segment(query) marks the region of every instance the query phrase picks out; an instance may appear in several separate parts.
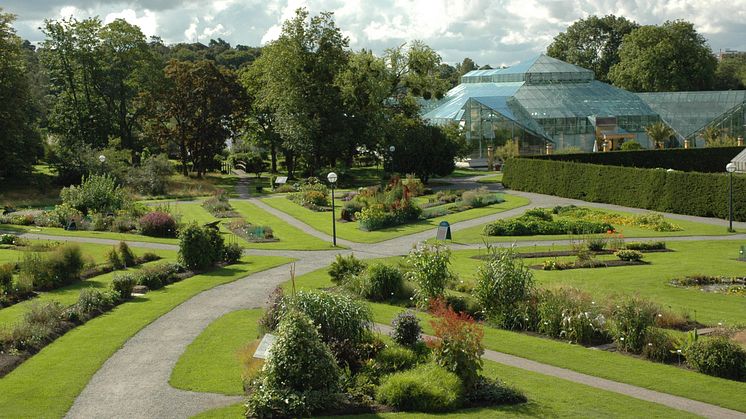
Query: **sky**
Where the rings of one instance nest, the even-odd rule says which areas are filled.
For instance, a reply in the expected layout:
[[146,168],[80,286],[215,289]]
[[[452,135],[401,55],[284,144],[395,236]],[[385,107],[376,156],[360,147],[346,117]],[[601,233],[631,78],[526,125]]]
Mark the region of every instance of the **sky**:
[[207,41],[219,37],[233,44],[256,46],[265,44],[278,36],[283,20],[293,16],[296,8],[305,7],[313,14],[325,11],[333,11],[338,26],[348,38],[352,49],[370,49],[379,54],[386,49],[416,39],[422,40],[437,51],[444,61],[452,65],[468,57],[480,65],[510,65],[544,52],[554,37],[578,19],[593,15],[615,14],[645,24],[660,24],[667,20],[683,19],[694,23],[696,28],[707,40],[714,52],[727,49],[746,51],[746,0],[713,1],[709,0],[683,0],[661,1],[629,0],[564,1],[508,0],[217,0],[208,1],[187,0],[3,0],[0,7],[18,16],[15,26],[19,35],[34,42],[42,41],[43,35],[39,29],[45,19],[56,19],[73,16],[79,18],[98,16],[106,23],[120,17],[138,25],[147,36],[157,35],[167,43]]

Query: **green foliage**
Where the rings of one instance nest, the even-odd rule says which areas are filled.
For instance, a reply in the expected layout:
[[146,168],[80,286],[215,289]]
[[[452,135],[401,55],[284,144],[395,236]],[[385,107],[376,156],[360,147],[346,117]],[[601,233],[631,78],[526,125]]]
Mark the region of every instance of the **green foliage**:
[[14,264],[2,264],[0,267],[0,295],[7,294],[11,294],[12,289],[13,276],[13,272],[15,267]]
[[404,347],[392,346],[387,346],[376,354],[373,367],[379,374],[389,374],[413,368],[417,365],[419,358],[417,354],[412,350]]
[[351,202],[358,202],[363,205],[363,209],[354,215],[362,230],[371,231],[408,223],[417,220],[422,212],[420,207],[410,199],[416,194],[417,185],[408,186],[410,182],[405,184],[398,176],[394,176],[382,192],[376,187],[369,188],[356,195]]
[[125,273],[121,274],[115,275],[111,283],[111,288],[113,292],[117,295],[119,299],[123,300],[127,300],[131,297],[133,288],[137,283],[137,275],[130,273]]
[[379,403],[390,406],[403,411],[442,412],[455,410],[460,406],[463,393],[463,387],[457,375],[433,364],[425,364],[414,369],[393,374],[385,378],[376,392],[376,399]]
[[660,362],[664,363],[673,361],[675,359],[676,347],[674,340],[665,330],[654,327],[650,327],[645,336],[645,343],[642,349],[641,356],[646,359],[656,362]]
[[625,151],[642,150],[643,146],[638,142],[634,140],[629,140],[631,141],[626,141],[621,145],[620,149],[621,151]]
[[622,249],[615,252],[614,255],[620,259],[624,261],[632,261],[637,262],[642,260],[644,256],[642,253],[636,250]]
[[619,48],[623,37],[639,27],[638,23],[628,20],[622,16],[609,15],[601,17],[591,15],[586,18],[577,20],[564,31],[554,37],[553,41],[547,48],[547,55],[561,60],[593,71],[597,80],[608,82],[608,73],[611,67],[619,62]]
[[[519,158],[508,161],[504,170],[503,184],[513,189],[553,195],[582,200],[651,209],[651,210],[709,217],[728,218],[728,177],[723,174],[668,172],[663,170],[640,169],[629,167],[605,166],[541,159]],[[733,180],[734,198],[734,220],[746,221],[746,178],[735,176]]]
[[329,206],[329,192],[327,186],[319,181],[319,179],[314,177],[309,177],[299,185],[299,191],[294,193],[288,194],[287,198],[296,203],[307,208],[318,211],[325,207]]
[[455,312],[451,307],[446,306],[444,301],[439,299],[434,301],[430,306],[435,318],[429,322],[433,328],[436,339],[427,341],[428,346],[432,349],[433,358],[437,364],[449,371],[458,375],[467,390],[473,387],[482,368],[482,361],[481,357],[484,352],[482,341],[484,332],[481,326],[474,321],[468,314]]
[[616,86],[633,91],[661,92],[672,91],[696,91],[709,90],[713,87],[717,62],[704,37],[696,31],[692,23],[680,20],[666,22],[659,26],[641,26],[625,36],[619,48],[619,62],[611,67],[609,74],[610,81]]
[[392,322],[392,326],[393,328],[391,336],[396,343],[405,347],[414,348],[421,340],[422,329],[419,320],[414,312],[408,310],[400,313],[396,316]]
[[238,216],[229,202],[228,195],[225,191],[221,190],[203,202],[202,207],[204,208],[214,216],[218,218],[233,218]]
[[476,382],[469,391],[465,393],[465,398],[471,403],[475,405],[487,405],[492,406],[499,405],[525,403],[527,399],[525,395],[517,389],[509,386],[497,379],[481,376],[479,376]]
[[645,131],[648,136],[651,140],[656,148],[667,148],[668,145],[671,139],[675,134],[672,128],[671,128],[662,121],[659,121],[646,127],[645,126]]
[[595,234],[606,233],[610,231],[614,231],[614,227],[610,223],[603,221],[602,222],[579,219],[554,219],[552,215],[546,210],[538,209],[527,210],[522,216],[512,219],[501,219],[486,225],[483,230],[485,235],[494,236],[515,236],[538,235],[581,234]]
[[710,375],[737,380],[746,380],[746,351],[736,343],[732,342],[725,338],[700,339],[696,341],[685,352],[687,364],[698,371]]
[[462,146],[458,139],[449,134],[444,128],[426,123],[418,118],[411,118],[398,115],[390,121],[392,137],[389,142],[394,145],[396,151],[390,156],[390,167],[394,172],[403,173],[413,173],[426,184],[433,175],[446,176],[453,172],[455,165],[455,157],[461,150]]
[[121,261],[122,261],[125,267],[130,267],[136,265],[137,263],[136,257],[129,247],[126,242],[120,241],[118,247],[118,251],[121,257]]
[[118,252],[117,252],[116,248],[111,248],[107,253],[107,260],[110,266],[115,270],[124,269],[124,264],[121,259]]
[[395,299],[402,297],[404,279],[401,271],[395,267],[377,263],[368,267],[366,272],[356,276],[347,281],[348,288],[352,289],[354,293],[366,299],[374,301],[383,301]]
[[35,290],[49,290],[78,281],[84,265],[83,257],[79,246],[74,244],[68,244],[59,247],[52,251],[42,256],[37,253],[27,253],[20,265],[21,275],[30,278]]
[[169,213],[161,211],[153,211],[142,216],[139,220],[140,229],[143,235],[158,237],[176,237],[177,233],[177,225],[175,220]]
[[333,282],[337,284],[343,284],[353,276],[359,275],[366,269],[366,263],[358,259],[352,254],[346,257],[340,254],[336,254],[335,260],[329,267],[328,272]]
[[160,263],[162,264],[145,266],[134,274],[138,285],[143,285],[147,287],[151,290],[158,289],[177,280],[176,274],[182,271],[182,269],[180,265],[173,263]]
[[179,231],[179,261],[186,267],[191,270],[202,270],[210,268],[214,266],[223,259],[224,241],[218,230],[208,227],[202,227],[193,222]]
[[151,156],[144,160],[139,167],[134,167],[128,170],[125,180],[125,184],[129,186],[139,193],[145,195],[154,196],[166,194],[167,178],[174,173],[174,169],[166,154],[161,154],[156,156]]
[[635,297],[631,297],[623,300],[613,307],[611,311],[611,319],[610,332],[614,339],[619,350],[638,354],[642,351],[649,328],[655,324],[655,319],[660,310],[656,305],[648,301]]
[[311,292],[299,291],[295,296],[287,302],[285,310],[292,308],[304,313],[317,326],[323,341],[327,343],[343,342],[348,341],[355,343],[364,341],[368,337],[372,321],[372,315],[367,305],[343,295],[325,292]]
[[601,312],[600,307],[591,300],[590,296],[576,289],[568,288],[559,288],[561,289],[543,291],[540,295],[540,301],[538,305],[538,313],[539,317],[538,328],[539,332],[554,338],[559,338],[573,343],[588,344],[595,344],[607,341],[608,337],[605,330],[606,320]]
[[491,248],[489,250],[489,259],[479,267],[476,278],[476,283],[472,293],[487,317],[503,328],[511,329],[518,328],[525,323],[518,307],[527,301],[533,292],[534,284],[534,279],[528,267],[523,264],[523,259],[518,257],[513,249]]
[[12,329],[6,332],[0,333],[0,346],[6,351],[10,350],[23,351],[33,353],[38,351],[50,342],[56,337],[62,326],[63,315],[65,309],[59,302],[53,301],[46,303],[33,303],[25,313],[22,320],[18,323],[14,325]]
[[60,197],[64,204],[66,204],[84,213],[95,212],[104,214],[117,211],[124,207],[127,199],[123,190],[119,188],[114,177],[106,174],[104,175],[92,175],[88,177],[84,177],[80,186],[72,186],[61,189]]
[[237,243],[230,243],[225,245],[223,250],[222,261],[223,261],[229,264],[233,264],[238,262],[241,258],[243,253],[243,248]]
[[80,291],[78,300],[75,305],[74,308],[80,320],[84,321],[107,311],[115,305],[119,296],[108,291],[103,291],[92,288],[85,288]]
[[283,318],[278,327],[277,340],[271,349],[260,379],[256,381],[247,405],[247,415],[254,417],[305,416],[322,409],[334,401],[334,395],[338,391],[341,372],[329,348],[322,342],[314,324],[306,315],[291,309]]
[[411,250],[406,258],[407,268],[406,277],[417,285],[414,296],[417,302],[420,307],[428,307],[432,300],[443,297],[447,283],[454,278],[454,274],[450,270],[450,251],[446,246],[439,244],[430,245],[428,244],[421,244]]
[[666,250],[666,243],[661,241],[656,242],[629,242],[625,243],[624,248],[631,250],[644,251],[655,250]]
[[722,173],[726,164],[730,162],[744,147],[716,147],[714,148],[675,148],[652,150],[645,150],[621,152],[617,151],[602,153],[589,153],[581,152],[573,154],[557,154],[546,156],[534,156],[529,158],[541,160],[564,161],[597,164],[609,166],[621,166],[653,169],[658,168],[672,169],[685,172]]

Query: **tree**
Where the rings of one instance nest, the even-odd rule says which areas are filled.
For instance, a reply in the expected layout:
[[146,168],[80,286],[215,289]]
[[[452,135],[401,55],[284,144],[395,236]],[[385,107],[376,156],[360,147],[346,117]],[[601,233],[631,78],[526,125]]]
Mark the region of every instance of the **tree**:
[[152,117],[151,128],[164,143],[173,142],[179,151],[183,174],[188,175],[188,164],[191,163],[199,178],[215,166],[215,156],[225,148],[227,139],[236,135],[244,114],[243,106],[246,102],[242,88],[238,82],[235,73],[227,69],[220,69],[211,61],[188,62],[171,60],[164,71],[166,82],[162,89],[156,92],[147,99]]
[[693,24],[682,20],[664,22],[662,26],[643,26],[635,30],[624,38],[619,51],[620,61],[610,69],[609,78],[616,86],[633,91],[687,91],[708,90],[714,87],[716,60],[705,40],[694,28]]
[[665,148],[673,136],[674,132],[670,127],[663,122],[660,121],[645,127],[645,131],[648,136],[653,143],[654,148]]
[[547,49],[547,55],[594,71],[596,79],[604,82],[608,81],[608,74],[611,67],[619,62],[619,48],[625,35],[630,33],[639,26],[636,22],[630,21],[625,18],[612,15],[608,15],[603,17],[593,16],[578,20],[568,27],[566,31],[557,35]]
[[432,175],[445,176],[451,173],[455,167],[455,158],[460,150],[460,145],[454,139],[449,137],[441,127],[430,125],[418,118],[411,118],[404,115],[396,115],[391,122],[391,131],[390,137],[391,144],[395,146],[395,150],[391,157],[391,168],[397,173],[414,173],[426,184]]
[[15,16],[8,13],[3,13],[0,8],[0,144],[2,148],[0,155],[0,178],[22,175],[29,172],[41,149],[41,143],[36,124],[36,120],[33,116],[33,105],[23,50],[21,40],[16,34],[12,26]]
[[723,57],[718,63],[716,74],[716,83],[715,88],[719,90],[740,90],[746,88],[746,55],[741,54],[731,57]]

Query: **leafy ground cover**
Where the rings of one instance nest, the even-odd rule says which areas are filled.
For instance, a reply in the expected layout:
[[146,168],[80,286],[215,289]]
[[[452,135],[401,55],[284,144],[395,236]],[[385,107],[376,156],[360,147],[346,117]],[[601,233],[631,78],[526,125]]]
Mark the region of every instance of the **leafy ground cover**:
[[249,274],[290,262],[289,257],[244,257],[241,263],[192,277],[159,290],[150,292],[118,307],[108,313],[96,318],[69,332],[42,350],[0,381],[0,404],[4,416],[13,417],[59,418],[64,415],[92,376],[108,358],[132,336],[145,326],[191,297],[207,289],[236,280]]
[[241,377],[241,369],[237,352],[258,336],[259,331],[257,321],[261,317],[262,309],[234,311],[223,316],[215,321],[207,328],[187,348],[175,366],[169,382],[173,387],[192,391],[218,393],[233,395],[244,395]]
[[[680,231],[673,231],[663,232],[646,229],[634,226],[615,226],[619,234],[626,238],[643,237],[664,237],[687,236],[695,235],[700,236],[716,236],[734,234],[727,232],[726,228],[720,226],[694,222],[685,220],[680,220],[664,217],[664,220],[680,227]],[[482,233],[486,224],[460,230],[455,238],[455,242],[460,243],[505,242],[521,241],[552,240],[564,240],[573,237],[566,235],[546,235],[524,236],[487,236]],[[608,210],[602,210],[605,212],[630,216],[635,215],[628,212]],[[507,193],[505,197],[511,197]]]
[[[617,353],[593,350],[559,341],[486,327],[484,342],[486,348],[569,369],[591,375],[626,383],[746,412],[746,400],[732,396],[746,390],[746,383],[717,378],[670,365],[660,364]],[[696,320],[705,321],[704,313],[716,320],[726,318],[734,322],[744,318],[744,305],[741,296],[719,296],[732,298],[730,304],[725,307],[722,298],[712,299],[712,293],[693,293],[689,295],[695,302],[677,303],[677,299],[684,298],[679,292],[688,290],[678,290],[667,285],[667,277],[660,277],[654,272],[654,278],[645,276],[640,279],[630,271],[662,265],[664,260],[660,259],[649,266],[639,266],[580,271],[597,274],[595,292],[616,293],[607,289],[625,281],[640,281],[634,285],[617,288],[616,292],[636,292],[642,287],[640,294],[664,306],[669,302],[672,309],[684,308],[686,304],[699,304]],[[676,243],[669,246],[676,252],[649,254],[651,258],[675,257],[667,262],[671,268],[680,265],[682,270],[703,268],[698,262],[708,257],[702,254],[702,250],[712,248],[710,267],[715,268],[723,264],[725,249],[734,247],[735,242],[726,243],[710,242]],[[296,287],[303,289],[328,288],[333,285],[325,268],[296,278]],[[464,277],[475,270],[480,261],[470,258],[477,252],[456,252],[453,262],[454,269]],[[376,322],[388,324],[403,308],[385,304],[369,303]],[[547,276],[577,275],[577,271],[538,272],[537,281],[542,285],[561,285],[560,280],[548,281]],[[583,278],[587,275],[581,275],[571,284],[593,293],[595,289],[584,286]],[[729,269],[737,269],[738,265],[727,265],[723,266],[723,273]],[[426,333],[433,333],[427,322],[422,322]],[[397,263],[400,258],[386,258],[384,262]],[[608,280],[611,274],[619,275],[616,281]],[[736,314],[728,313],[730,309],[736,310]],[[419,317],[426,319],[426,315],[420,313]],[[644,284],[649,284],[646,291]]]
[[[510,195],[503,195],[505,201],[501,203],[425,220],[410,224],[368,232],[360,230],[356,222],[337,222],[337,236],[350,241],[365,243],[374,243],[435,228],[443,220],[454,223],[497,213],[528,204],[528,200],[524,198]],[[318,230],[332,235],[331,213],[327,212],[319,212],[313,211],[296,204],[285,198],[265,198],[263,202],[300,220]],[[337,200],[337,204],[340,209],[342,201]]]

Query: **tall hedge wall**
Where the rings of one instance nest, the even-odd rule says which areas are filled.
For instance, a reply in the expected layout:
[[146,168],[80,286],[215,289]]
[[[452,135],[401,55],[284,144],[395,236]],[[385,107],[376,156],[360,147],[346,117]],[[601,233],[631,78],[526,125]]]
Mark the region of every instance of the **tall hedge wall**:
[[[503,184],[512,189],[578,199],[674,213],[723,218],[728,217],[728,176],[724,174],[685,172],[669,172],[665,170],[610,166],[529,158],[515,158],[507,161],[503,168]],[[733,179],[734,191],[734,219],[746,222],[746,176],[736,174]]]
[[556,155],[532,156],[532,158],[560,161],[572,161],[576,162],[606,165],[645,168],[659,168],[679,170],[689,172],[717,173],[725,171],[725,166],[745,147],[715,147],[713,148],[697,148],[687,149],[679,148],[656,150],[615,151],[602,153],[554,154]]

